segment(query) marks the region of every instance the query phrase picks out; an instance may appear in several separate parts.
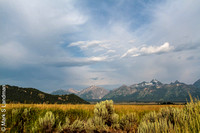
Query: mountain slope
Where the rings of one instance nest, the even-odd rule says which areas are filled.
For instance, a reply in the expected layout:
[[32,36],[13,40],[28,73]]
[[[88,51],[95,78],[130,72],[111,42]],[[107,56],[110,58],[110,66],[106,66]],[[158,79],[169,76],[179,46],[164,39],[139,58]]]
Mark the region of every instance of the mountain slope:
[[[64,104],[69,103],[76,104],[80,103],[81,104],[87,104],[89,103],[85,101],[79,97],[73,94],[67,95],[58,96],[60,95],[54,95],[48,94],[33,88],[25,88],[14,86],[12,86],[6,85],[6,99],[8,103],[10,102],[15,103],[19,103],[17,102],[24,103],[49,103],[54,104],[52,103]],[[2,88],[2,86],[0,86],[1,90]]]
[[196,81],[193,85],[198,88],[200,88],[200,79]]
[[75,90],[72,88],[71,88],[67,90],[60,89],[52,92],[51,94],[54,95],[60,95],[73,94],[78,94],[79,91]]
[[155,79],[150,82],[144,82],[137,84],[132,85],[130,86],[126,86],[124,85],[112,91],[103,97],[103,100],[107,99],[111,99],[117,102],[121,102],[140,101],[148,102],[155,101],[174,101],[172,102],[179,101],[185,101],[190,99],[189,96],[189,92],[192,96],[196,97],[200,96],[200,89],[199,89],[193,85],[189,85],[182,83],[178,82],[180,81],[175,81],[174,83],[168,84],[163,84]]
[[99,99],[100,99],[108,93],[109,91],[101,87],[96,86],[92,85],[94,86],[91,86],[85,89],[81,90],[78,94],[80,97],[86,100]]

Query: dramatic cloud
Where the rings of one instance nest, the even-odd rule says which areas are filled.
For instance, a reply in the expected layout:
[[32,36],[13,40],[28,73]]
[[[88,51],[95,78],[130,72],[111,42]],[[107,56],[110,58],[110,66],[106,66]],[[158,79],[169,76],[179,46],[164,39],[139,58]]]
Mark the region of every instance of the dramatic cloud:
[[60,88],[71,88],[80,89],[94,84],[106,87],[110,89],[122,84],[131,84],[145,80],[148,81],[155,78],[164,82],[170,82],[174,80],[191,83],[200,78],[199,65],[200,67],[200,40],[199,36],[200,32],[200,19],[199,15],[200,9],[200,1],[187,1],[179,0],[173,1],[169,0],[159,1],[147,1],[143,0],[139,1],[92,1],[64,0],[55,1],[45,0],[36,0],[32,1],[20,0],[1,0],[0,3],[0,62],[0,84],[9,84],[22,86],[35,87],[47,92]]
[[174,47],[169,45],[169,43],[167,42],[162,45],[160,46],[152,46],[144,47],[146,46],[139,48],[133,48],[129,49],[126,53],[121,56],[122,58],[128,55],[130,55],[134,57],[142,55],[155,54],[159,54],[168,52],[174,49]]

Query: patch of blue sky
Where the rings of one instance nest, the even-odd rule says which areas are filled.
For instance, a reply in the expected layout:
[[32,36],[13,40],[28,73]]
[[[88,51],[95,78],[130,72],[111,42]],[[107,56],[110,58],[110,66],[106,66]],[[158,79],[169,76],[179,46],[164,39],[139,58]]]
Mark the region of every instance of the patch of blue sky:
[[63,41],[61,45],[59,46],[67,52],[70,53],[71,56],[74,57],[86,57],[86,56],[82,50],[80,49],[81,48],[76,46],[68,47],[71,42],[65,41]]
[[87,1],[87,5],[89,9],[92,16],[92,20],[89,21],[94,21],[94,23],[98,26],[102,26],[102,27],[108,24],[112,21],[114,22],[117,21],[121,21],[125,22],[130,23],[132,29],[133,28],[134,29],[139,27],[150,22],[152,19],[152,13],[149,9],[158,4],[159,2],[156,0],[152,1],[142,0],[126,0],[124,1],[105,0],[101,1]]
[[86,57],[86,56],[83,52],[79,47],[67,47],[67,48],[74,57]]

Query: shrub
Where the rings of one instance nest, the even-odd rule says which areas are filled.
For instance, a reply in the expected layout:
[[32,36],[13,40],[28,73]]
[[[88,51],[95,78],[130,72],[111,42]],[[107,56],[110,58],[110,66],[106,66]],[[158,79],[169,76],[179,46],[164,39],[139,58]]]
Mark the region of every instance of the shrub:
[[105,122],[101,117],[95,116],[92,118],[88,119],[85,125],[85,130],[89,133],[98,133],[107,132],[108,131],[108,127],[109,126],[105,125]]
[[85,132],[84,125],[85,125],[84,122],[78,119],[74,121],[72,125],[70,125],[70,130],[76,133],[81,133]]
[[55,123],[55,118],[54,114],[50,111],[46,112],[46,113],[44,117],[39,117],[39,123],[38,121],[39,127],[39,129],[44,132],[49,133],[53,131],[53,127]]
[[67,116],[65,122],[62,126],[62,130],[66,130],[70,128],[70,121],[68,117]]
[[148,133],[159,132],[157,133],[164,132],[174,132],[178,133],[193,132],[195,133],[200,132],[200,101],[195,100],[195,103],[191,98],[191,102],[186,105],[183,109],[174,108],[168,107],[170,108],[165,108],[161,109],[158,113],[152,112],[148,114],[146,114],[142,120],[138,128],[138,132],[143,133]]
[[76,119],[70,126],[70,121],[68,117],[66,117],[66,121],[65,122],[62,126],[59,124],[59,132],[64,133],[85,133],[85,122],[78,119]]
[[99,103],[98,103],[95,105],[94,114],[95,117],[99,117],[103,119],[102,120],[106,123],[105,124],[110,127],[112,125],[116,125],[118,124],[118,120],[119,116],[115,113],[114,114],[113,101],[111,100],[105,100],[107,101],[103,101]]
[[118,129],[120,128],[119,121],[119,115],[115,113],[111,116],[112,123],[111,128]]
[[191,102],[186,105],[184,109],[183,107],[183,112],[182,116],[183,120],[184,120],[182,124],[184,124],[184,127],[190,132],[200,132],[200,101],[196,99],[193,101],[192,97],[191,99],[190,97],[191,101]]
[[41,133],[46,132],[77,133],[125,133],[127,132],[132,133],[136,132],[143,133],[163,133],[167,132],[172,133],[196,133],[200,132],[200,101],[196,100],[192,101],[180,109],[171,107],[163,108],[158,112],[154,111],[141,116],[138,116],[139,113],[130,113],[125,115],[121,115],[119,120],[119,115],[115,113],[112,101],[104,101],[96,104],[94,110],[94,114],[90,114],[90,112],[86,110],[76,109],[66,111],[53,109],[43,109],[43,110],[36,108],[16,108],[7,110],[7,119],[8,117],[7,125],[9,132],[24,132]]
[[10,132],[30,132],[32,128],[33,125],[34,127],[34,122],[36,121],[37,117],[37,111],[36,109],[28,108],[15,108],[17,109],[12,109],[11,113],[11,117],[8,118],[11,118],[11,122],[7,123],[10,125]]
[[141,121],[148,122],[157,122],[155,121],[159,118],[157,117],[160,117],[160,114],[159,114],[154,111],[149,113],[148,113],[144,115]]
[[156,119],[156,121],[154,122],[146,121],[148,122],[143,121],[145,122],[141,122],[138,128],[138,132],[141,133],[166,133],[171,132],[169,133],[174,133],[173,126],[172,124],[165,119]]
[[174,132],[176,131],[175,126],[176,128],[178,123],[179,125],[179,117],[182,117],[181,114],[182,113],[180,109],[169,107],[165,108],[163,108],[158,112],[156,113],[155,111],[147,114],[143,117],[142,121],[139,126],[138,128],[138,132],[145,133],[152,133],[156,132],[160,133],[169,132]]
[[179,108],[168,107],[166,108],[162,108],[160,111],[160,113],[158,113],[160,119],[165,119],[170,122],[171,122],[171,124],[175,125],[175,123],[179,123],[180,122],[180,118],[182,117],[181,113],[182,115],[182,110],[178,109]]
[[93,118],[88,119],[87,124],[86,122],[85,128],[87,132],[92,132],[99,133],[104,132],[104,133],[108,132],[109,129],[119,129],[119,115],[115,113],[114,114],[113,101],[111,100],[109,101],[107,100],[96,104],[94,108],[94,114]]
[[132,132],[136,132],[137,130],[138,123],[139,121],[138,122],[139,119],[137,114],[135,113],[131,113],[129,114],[123,115],[121,119],[120,120],[120,127],[123,131]]
[[70,121],[68,117],[65,118],[65,122],[62,126],[60,121],[60,123],[59,123],[58,127],[58,131],[61,132],[70,132]]

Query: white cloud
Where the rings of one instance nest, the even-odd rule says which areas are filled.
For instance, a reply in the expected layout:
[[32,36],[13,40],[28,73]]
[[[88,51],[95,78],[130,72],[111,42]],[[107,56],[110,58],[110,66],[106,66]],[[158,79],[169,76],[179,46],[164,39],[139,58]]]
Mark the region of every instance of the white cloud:
[[146,54],[152,54],[157,53],[168,52],[172,50],[173,49],[175,48],[173,46],[169,46],[171,45],[167,42],[165,43],[164,44],[160,46],[156,46],[142,47],[140,50],[141,53]]
[[138,48],[134,48],[136,47],[130,49],[120,57],[122,57],[122,58],[130,54],[138,51]]
[[117,51],[115,50],[108,50],[107,53],[115,53]]
[[108,58],[104,57],[91,57],[87,59],[89,60],[87,61],[98,61],[96,62],[100,61],[104,61]]
[[103,48],[105,48],[105,43],[109,42],[108,41],[94,40],[90,41],[81,41],[73,42],[68,45],[68,47],[77,46],[81,48],[82,49],[88,48],[94,46],[99,46]]
[[98,57],[94,56],[93,57],[77,58],[65,58],[49,59],[45,59],[45,64],[58,67],[77,67],[91,65],[96,63],[99,62],[107,61],[107,57],[105,56]]
[[118,50],[114,47],[116,45],[117,41],[105,40],[94,40],[90,41],[81,41],[73,42],[68,45],[68,47],[75,47],[73,46],[79,47],[84,54],[88,57],[94,57],[92,56],[101,57],[107,57],[107,59],[113,59],[116,55]]
[[130,55],[134,57],[142,55],[155,54],[168,52],[173,50],[174,48],[173,46],[169,46],[171,45],[167,42],[162,45],[160,46],[147,46],[147,47],[145,46],[140,48],[136,48],[136,47],[130,49],[125,53],[121,56],[121,58],[125,57],[129,55]]
[[68,47],[77,46],[79,46],[85,44],[85,41],[76,41],[78,42],[73,42],[68,45]]

